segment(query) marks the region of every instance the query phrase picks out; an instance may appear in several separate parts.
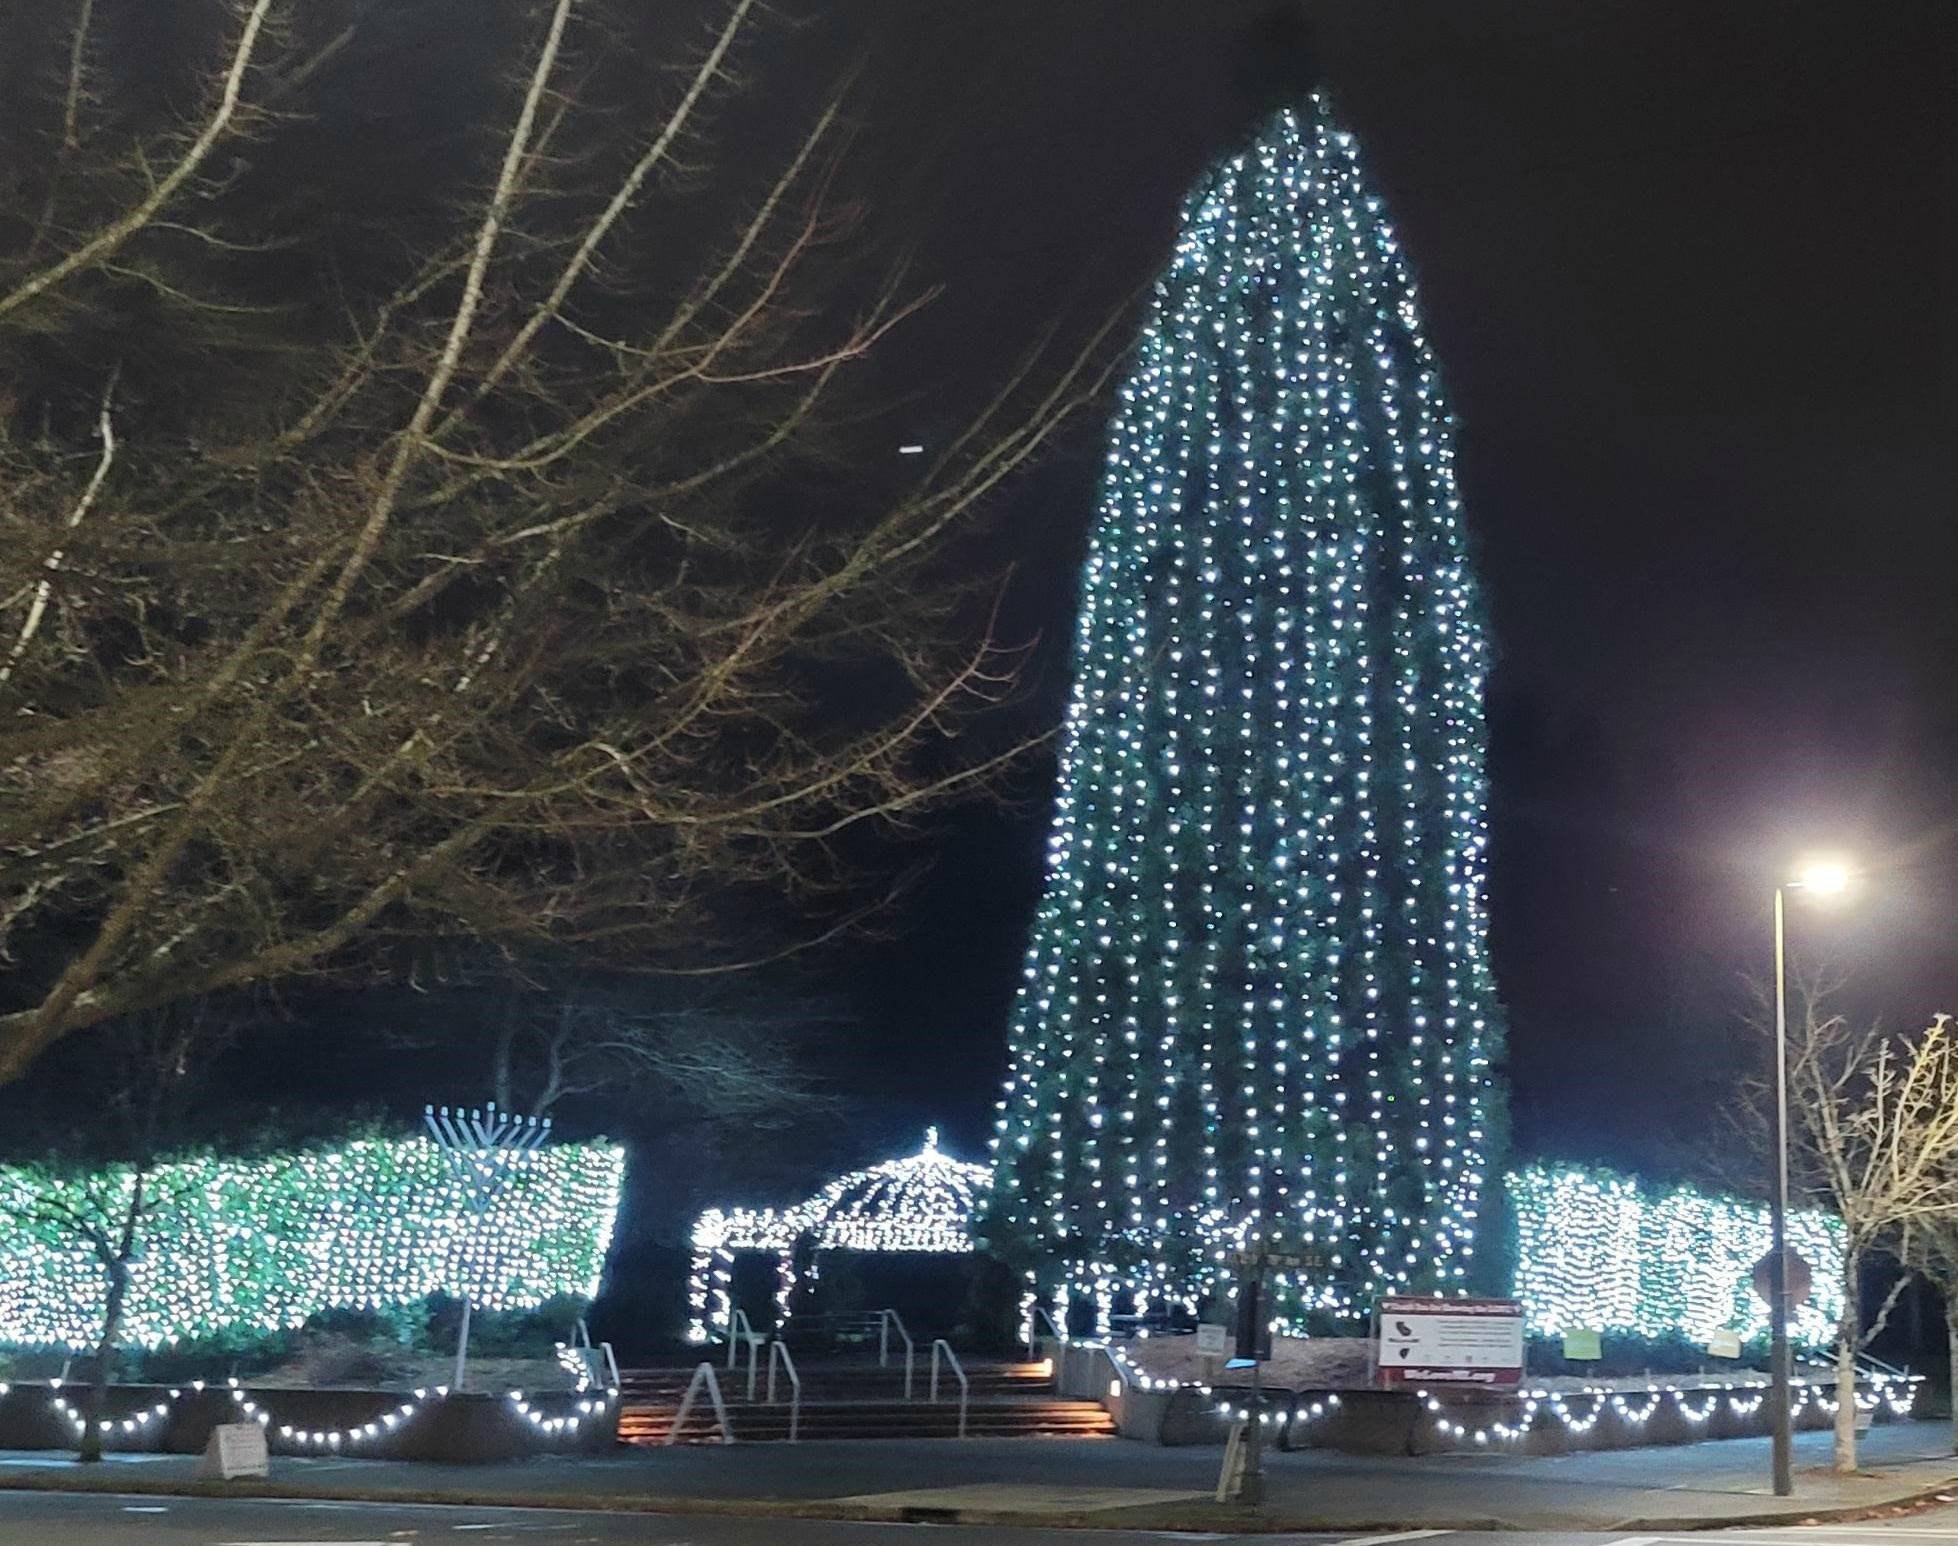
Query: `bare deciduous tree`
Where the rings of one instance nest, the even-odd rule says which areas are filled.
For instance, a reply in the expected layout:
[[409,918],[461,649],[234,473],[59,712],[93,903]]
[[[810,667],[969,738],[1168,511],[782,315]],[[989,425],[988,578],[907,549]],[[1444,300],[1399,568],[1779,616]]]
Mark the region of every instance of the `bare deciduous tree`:
[[[1937,1289],[1942,1301],[1946,1326],[1948,1379],[1958,1381],[1958,1211],[1934,1213],[1917,1221],[1909,1232],[1905,1251],[1907,1263]],[[1951,1414],[1951,1447],[1958,1454],[1958,1402],[1953,1402]]]
[[181,1139],[180,1124],[198,1072],[210,1052],[228,1036],[228,1027],[201,1002],[140,1013],[106,1029],[101,1048],[99,1083],[104,1105],[87,1132],[44,1158],[8,1168],[7,1177],[15,1192],[6,1204],[52,1251],[87,1250],[102,1270],[103,1295],[101,1317],[80,1415],[79,1458],[88,1463],[103,1458],[103,1399],[114,1374],[132,1273],[143,1253],[148,1221],[180,1200],[170,1190],[160,1165]]
[[[1827,1012],[1816,991],[1804,991],[1788,1047],[1791,1183],[1809,1202],[1833,1212],[1844,1225],[1843,1302],[1836,1347],[1837,1401],[1833,1463],[1840,1472],[1856,1467],[1856,1359],[1880,1332],[1909,1278],[1906,1272],[1865,1326],[1862,1271],[1873,1253],[1884,1252],[1908,1263],[1917,1231],[1958,1209],[1958,1043],[1944,1017],[1911,1038],[1854,1028],[1843,1016]],[[1772,1094],[1756,1089],[1751,1104],[1765,1110]]]
[[[361,284],[313,254],[325,235],[317,205],[282,188],[293,134],[358,72],[373,8],[230,0],[228,32],[210,38],[202,108],[156,125],[125,109],[90,31],[112,23],[119,0],[69,0],[49,34],[47,79],[31,167],[0,175],[32,219],[0,227],[0,437],[0,945],[16,963],[0,1027],[0,1081],[62,1036],[150,1006],[307,972],[371,970],[395,940],[446,936],[603,949],[719,967],[729,897],[835,894],[852,829],[896,824],[984,779],[1014,749],[958,742],[964,720],[1008,689],[1015,660],[991,643],[984,598],[949,548],[980,506],[1104,383],[1106,326],[1066,349],[1049,337],[927,456],[862,470],[846,499],[821,457],[849,454],[845,392],[852,367],[926,298],[863,269],[835,195],[839,107],[818,114],[710,253],[685,259],[713,162],[707,124],[739,103],[732,70],[758,20],[757,0],[726,0],[680,72],[642,67],[602,0],[511,0],[522,42],[493,143],[425,203],[444,216],[377,230]],[[646,76],[594,106],[580,95],[596,72]]]

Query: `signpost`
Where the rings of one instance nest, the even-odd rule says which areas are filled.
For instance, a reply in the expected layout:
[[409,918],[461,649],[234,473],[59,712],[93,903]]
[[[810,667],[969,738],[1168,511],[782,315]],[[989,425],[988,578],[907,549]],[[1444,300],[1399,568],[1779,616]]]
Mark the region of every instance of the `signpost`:
[[1444,1299],[1432,1297],[1399,1296],[1380,1299],[1375,1312],[1374,1358],[1377,1384],[1388,1390],[1416,1386],[1453,1385],[1502,1390],[1519,1388],[1524,1376],[1525,1322],[1522,1301],[1513,1299]]
[[1322,1270],[1328,1263],[1323,1251],[1277,1251],[1258,1245],[1239,1253],[1235,1259],[1239,1272],[1234,1355],[1224,1367],[1251,1370],[1251,1392],[1240,1444],[1235,1429],[1218,1487],[1219,1502],[1230,1496],[1252,1507],[1263,1503],[1262,1432],[1263,1419],[1262,1366],[1271,1359],[1271,1319],[1265,1279],[1270,1270]]
[[1220,1323],[1201,1323],[1196,1330],[1196,1350],[1202,1362],[1203,1375],[1206,1382],[1214,1386],[1219,1372],[1220,1361],[1227,1356],[1231,1338],[1231,1329]]

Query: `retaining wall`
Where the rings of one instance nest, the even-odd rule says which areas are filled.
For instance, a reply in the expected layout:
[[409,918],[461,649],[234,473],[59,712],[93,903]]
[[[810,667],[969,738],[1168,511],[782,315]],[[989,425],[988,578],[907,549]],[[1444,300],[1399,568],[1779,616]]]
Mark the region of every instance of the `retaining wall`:
[[[459,1462],[505,1461],[547,1453],[581,1454],[608,1451],[616,1441],[618,1401],[603,1391],[548,1393],[521,1405],[509,1395],[425,1393],[421,1398],[399,1392],[349,1389],[278,1389],[120,1385],[108,1388],[101,1416],[110,1426],[103,1436],[105,1449],[124,1452],[200,1453],[218,1424],[262,1419],[272,1454],[343,1454],[373,1458]],[[78,1386],[15,1385],[0,1392],[0,1449],[73,1449],[77,1442],[76,1420],[88,1393]]]

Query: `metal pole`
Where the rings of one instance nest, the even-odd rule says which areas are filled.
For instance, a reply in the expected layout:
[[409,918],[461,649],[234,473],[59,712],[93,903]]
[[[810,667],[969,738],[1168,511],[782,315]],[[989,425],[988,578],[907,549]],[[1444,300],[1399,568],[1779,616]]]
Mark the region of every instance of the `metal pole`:
[[452,1388],[459,1393],[465,1390],[466,1358],[471,1326],[472,1302],[466,1286],[462,1290],[462,1317],[457,1347]]
[[1255,1359],[1263,1340],[1263,1323],[1269,1312],[1264,1293],[1266,1260],[1262,1248],[1252,1270],[1251,1285],[1258,1318],[1253,1325],[1253,1361],[1244,1472],[1239,1496],[1242,1503],[1248,1506],[1261,1506],[1265,1500],[1265,1478],[1262,1460],[1263,1397],[1262,1392],[1262,1362]]
[[1778,1496],[1792,1495],[1791,1370],[1788,1331],[1788,1264],[1787,1260],[1788,1152],[1787,1047],[1785,918],[1784,887],[1776,886],[1773,911],[1775,994],[1775,1179],[1771,1209],[1771,1249],[1770,1284],[1772,1469],[1773,1492]]
[[[425,1106],[424,1123],[458,1183],[469,1215],[468,1241],[478,1245],[488,1213],[516,1167],[530,1157],[550,1134],[550,1118],[516,1117],[498,1111],[493,1101],[482,1111]],[[463,1305],[452,1388],[459,1393],[465,1389],[466,1359],[473,1309],[465,1259],[457,1287]]]
[[1262,1363],[1253,1363],[1249,1420],[1246,1438],[1247,1450],[1240,1499],[1247,1506],[1261,1506],[1265,1499],[1265,1479],[1262,1461],[1263,1402],[1261,1377]]

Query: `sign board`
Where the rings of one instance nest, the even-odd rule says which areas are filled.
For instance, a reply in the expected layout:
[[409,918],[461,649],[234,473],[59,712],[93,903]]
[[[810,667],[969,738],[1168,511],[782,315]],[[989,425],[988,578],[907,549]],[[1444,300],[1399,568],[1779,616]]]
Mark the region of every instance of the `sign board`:
[[1376,1308],[1375,1366],[1378,1383],[1385,1388],[1436,1385],[1459,1385],[1511,1390],[1521,1384],[1524,1371],[1525,1328],[1523,1304],[1515,1299],[1444,1299],[1433,1297],[1385,1297]]
[[1226,1355],[1230,1346],[1230,1328],[1222,1324],[1202,1323],[1196,1329],[1196,1349],[1200,1355],[1210,1357],[1221,1357]]
[[1715,1331],[1709,1338],[1707,1344],[1707,1351],[1710,1357],[1732,1359],[1738,1359],[1742,1353],[1742,1342],[1738,1334],[1730,1330]]
[[1602,1358],[1601,1335],[1597,1329],[1573,1329],[1565,1332],[1563,1338],[1563,1357],[1568,1361],[1580,1362],[1597,1361]]
[[1232,1368],[1247,1367],[1255,1363],[1269,1362],[1271,1358],[1272,1336],[1265,1286],[1261,1272],[1248,1271],[1240,1276],[1235,1320],[1232,1361],[1226,1366]]
[[[1791,1248],[1787,1252],[1787,1287],[1789,1308],[1793,1310],[1807,1302],[1813,1289],[1813,1271],[1803,1258]],[[1752,1275],[1752,1285],[1758,1298],[1772,1308],[1772,1269],[1774,1252],[1770,1250],[1762,1256],[1755,1266]]]
[[1294,1270],[1322,1270],[1329,1264],[1325,1252],[1309,1251],[1246,1251],[1236,1254],[1235,1265],[1245,1269]]
[[217,1425],[211,1432],[197,1473],[201,1479],[229,1479],[237,1477],[264,1477],[269,1475],[269,1457],[264,1429],[256,1422]]

